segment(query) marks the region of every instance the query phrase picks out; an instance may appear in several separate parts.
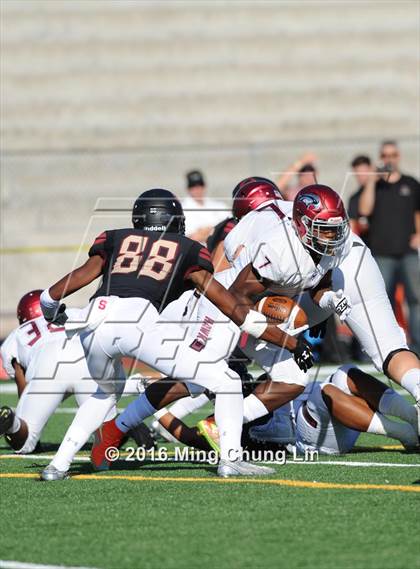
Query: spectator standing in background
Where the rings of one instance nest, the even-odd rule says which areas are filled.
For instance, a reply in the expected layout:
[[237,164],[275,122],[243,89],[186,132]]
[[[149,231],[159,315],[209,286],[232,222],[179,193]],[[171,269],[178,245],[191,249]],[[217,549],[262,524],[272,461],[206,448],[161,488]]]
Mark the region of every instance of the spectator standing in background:
[[367,183],[360,194],[359,201],[359,215],[369,218],[369,245],[383,276],[389,297],[392,301],[395,282],[399,280],[403,283],[409,311],[409,323],[412,349],[420,353],[420,264],[419,260],[420,240],[420,186],[418,181],[412,177],[401,173],[399,166],[400,162],[400,154],[396,141],[386,141],[382,143],[380,157],[383,165],[377,170],[376,183]]
[[369,184],[375,185],[376,181],[376,172],[372,165],[371,159],[367,156],[363,155],[359,155],[354,158],[351,164],[352,169],[359,187],[358,189],[350,198],[348,206],[348,212],[352,231],[361,236],[361,238],[368,244],[368,237],[369,221],[366,216],[361,216],[359,212],[359,202],[360,196],[365,186]]
[[[306,153],[299,159],[292,164],[279,178],[277,184],[285,200],[293,201],[299,190],[306,186],[317,183],[317,171],[315,165],[316,159],[316,155],[312,153]],[[297,175],[297,185],[289,185],[291,181]]]
[[206,196],[207,190],[203,174],[198,170],[194,170],[187,173],[187,186],[188,196],[181,200],[185,215],[186,221],[186,235],[190,238],[200,242],[204,244],[212,231],[214,226],[228,215],[228,210],[223,202],[211,199]]

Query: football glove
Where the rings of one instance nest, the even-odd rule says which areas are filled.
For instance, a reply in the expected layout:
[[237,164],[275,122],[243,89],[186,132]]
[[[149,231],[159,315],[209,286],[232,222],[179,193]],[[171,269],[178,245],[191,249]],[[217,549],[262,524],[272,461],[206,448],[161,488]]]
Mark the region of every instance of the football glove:
[[48,290],[44,290],[40,297],[40,303],[42,312],[44,317],[47,322],[62,325],[67,321],[68,317],[65,312],[66,306],[65,304],[51,298],[49,294]]
[[319,306],[323,309],[329,309],[334,311],[339,317],[340,321],[344,321],[350,313],[352,308],[351,303],[349,299],[344,293],[342,289],[340,289],[336,292],[330,290],[326,291],[322,296],[319,302]]
[[67,306],[62,302],[52,313],[51,309],[47,310],[49,317],[46,316],[43,309],[44,318],[50,323],[56,324],[61,326],[65,324],[68,319],[68,317],[65,311]]
[[312,352],[312,348],[308,342],[301,336],[297,337],[297,344],[296,348],[292,351],[294,358],[299,368],[305,372],[306,372],[313,366],[314,360]]

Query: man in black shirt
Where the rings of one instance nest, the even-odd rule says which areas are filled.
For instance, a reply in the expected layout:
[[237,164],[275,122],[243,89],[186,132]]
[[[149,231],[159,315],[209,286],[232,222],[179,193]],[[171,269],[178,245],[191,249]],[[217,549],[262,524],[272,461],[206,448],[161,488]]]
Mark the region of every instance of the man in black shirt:
[[378,264],[385,282],[388,294],[392,299],[395,282],[399,279],[404,285],[409,311],[411,346],[413,350],[420,352],[420,277],[419,262],[420,240],[420,184],[416,179],[401,173],[399,168],[400,156],[397,144],[393,141],[385,141],[381,147],[381,155],[382,165],[378,170],[376,183],[366,185],[360,195],[359,202],[359,215],[369,217],[369,245]]

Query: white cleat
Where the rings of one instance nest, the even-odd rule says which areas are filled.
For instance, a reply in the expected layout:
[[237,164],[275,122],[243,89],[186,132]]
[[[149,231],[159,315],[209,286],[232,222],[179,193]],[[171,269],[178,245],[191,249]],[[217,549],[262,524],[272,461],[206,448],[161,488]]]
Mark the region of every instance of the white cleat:
[[243,461],[230,461],[221,459],[219,463],[217,472],[218,476],[225,478],[236,476],[252,476],[271,475],[275,473],[274,469],[270,467],[256,465]]
[[69,478],[69,475],[67,471],[64,472],[59,470],[50,463],[40,474],[40,480],[45,481],[59,481],[64,480]]

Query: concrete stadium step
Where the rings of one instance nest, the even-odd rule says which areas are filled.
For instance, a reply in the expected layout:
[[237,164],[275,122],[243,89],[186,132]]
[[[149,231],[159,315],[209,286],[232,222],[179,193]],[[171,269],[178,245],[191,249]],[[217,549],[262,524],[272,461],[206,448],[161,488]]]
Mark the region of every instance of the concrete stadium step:
[[268,92],[298,95],[310,92],[315,86],[318,91],[351,88],[352,79],[357,79],[357,89],[377,89],[378,85],[390,90],[415,88],[415,74],[416,62],[414,57],[412,61],[405,60],[398,71],[398,76],[391,70],[384,71],[374,62],[357,69],[352,64],[332,66],[317,66],[310,74],[303,69],[285,65],[259,66],[257,74],[254,67],[248,63],[233,70],[229,65],[209,68],[199,68],[193,71],[194,81],[191,82],[191,69],[143,70],[139,76],[133,76],[133,70],[119,69],[113,72],[100,70],[72,72],[62,69],[60,73],[17,74],[8,72],[5,76],[3,86],[3,103],[16,105],[36,102],[37,98],[47,106],[50,102],[70,102],[84,99],[100,102],[122,97],[127,101],[150,97],[175,97],[185,93],[187,87],[189,95],[203,96],[235,91],[238,97],[247,92],[261,93]]
[[[377,137],[408,135],[406,123],[412,117],[409,112],[394,112],[392,118],[385,121],[386,109],[382,104],[380,113],[375,114],[374,109],[366,109],[364,113],[359,112],[344,116],[316,112],[315,107],[304,113],[277,115],[263,121],[259,116],[249,117],[246,112],[228,113],[217,117],[217,122],[208,107],[206,117],[198,111],[187,122],[180,117],[158,115],[142,119],[136,111],[129,113],[115,112],[110,123],[108,111],[92,116],[86,108],[79,118],[84,120],[84,125],[61,124],[58,116],[54,126],[52,118],[49,125],[28,123],[23,116],[21,122],[10,126],[1,132],[4,148],[10,152],[32,148],[37,151],[77,149],[99,149],[156,147],[160,145],[225,144],[241,144],[245,140],[248,144],[295,139],[299,132],[308,140],[329,139],[334,136],[349,139],[349,132],[360,137],[370,137],[374,131]],[[387,107],[388,112],[392,112],[394,108],[391,101]]]
[[[242,30],[254,32],[262,27],[267,34],[273,31],[285,33],[304,34],[309,30],[320,29],[363,31],[372,29],[372,20],[375,20],[375,29],[384,30],[397,26],[408,26],[407,6],[394,4],[391,10],[381,14],[379,21],[376,3],[369,3],[356,7],[350,4],[334,5],[316,2],[300,4],[265,2],[252,3],[212,2],[172,2],[142,2],[141,7],[135,2],[117,1],[62,2],[40,1],[24,2],[20,1],[8,2],[6,8],[9,19],[17,22],[14,33],[32,35],[37,25],[45,29],[45,36],[53,36],[55,32],[72,37],[85,34],[92,38],[106,36],[111,38],[118,33],[123,26],[128,36],[138,34],[139,26],[145,29],[143,33],[156,37],[165,36],[171,33],[188,34],[196,33],[203,37],[216,34],[234,37],[241,34]],[[73,29],[72,24],[77,24],[77,33]],[[317,17],[322,12],[322,19]]]
[[[18,2],[4,4],[2,22],[2,101],[4,118],[2,129],[7,149],[14,150],[34,146],[63,148],[79,145],[99,148],[135,144],[175,143],[237,141],[241,136],[255,142],[263,133],[271,139],[290,135],[293,130],[329,134],[337,124],[351,132],[367,133],[370,128],[380,132],[401,121],[407,122],[415,101],[417,59],[412,47],[418,33],[413,11],[397,5],[378,14],[377,5],[365,4],[361,9],[350,5],[304,4],[168,3],[134,2]],[[390,123],[385,115],[402,92],[410,104],[395,109]],[[378,92],[382,103],[377,106]]]
[[[360,62],[371,62],[378,65],[407,57],[409,61],[417,57],[412,48],[413,42],[419,37],[415,27],[409,30],[393,30],[379,34],[329,33],[320,38],[319,33],[309,32],[301,41],[281,36],[248,37],[244,34],[234,42],[231,38],[194,38],[183,36],[176,40],[147,40],[142,36],[130,40],[122,33],[114,43],[105,39],[100,41],[88,40],[70,42],[62,38],[47,44],[22,38],[15,42],[10,41],[5,33],[2,42],[4,71],[12,73],[61,73],[65,70],[73,71],[94,70],[144,70],[197,67],[222,65],[228,63],[233,66],[256,64],[263,65],[288,66],[288,54],[292,55],[296,66],[307,64],[324,67],[328,64],[352,63],[356,70]],[[372,54],[372,41],[381,47],[381,53]],[[324,56],[328,49],[328,59]]]

